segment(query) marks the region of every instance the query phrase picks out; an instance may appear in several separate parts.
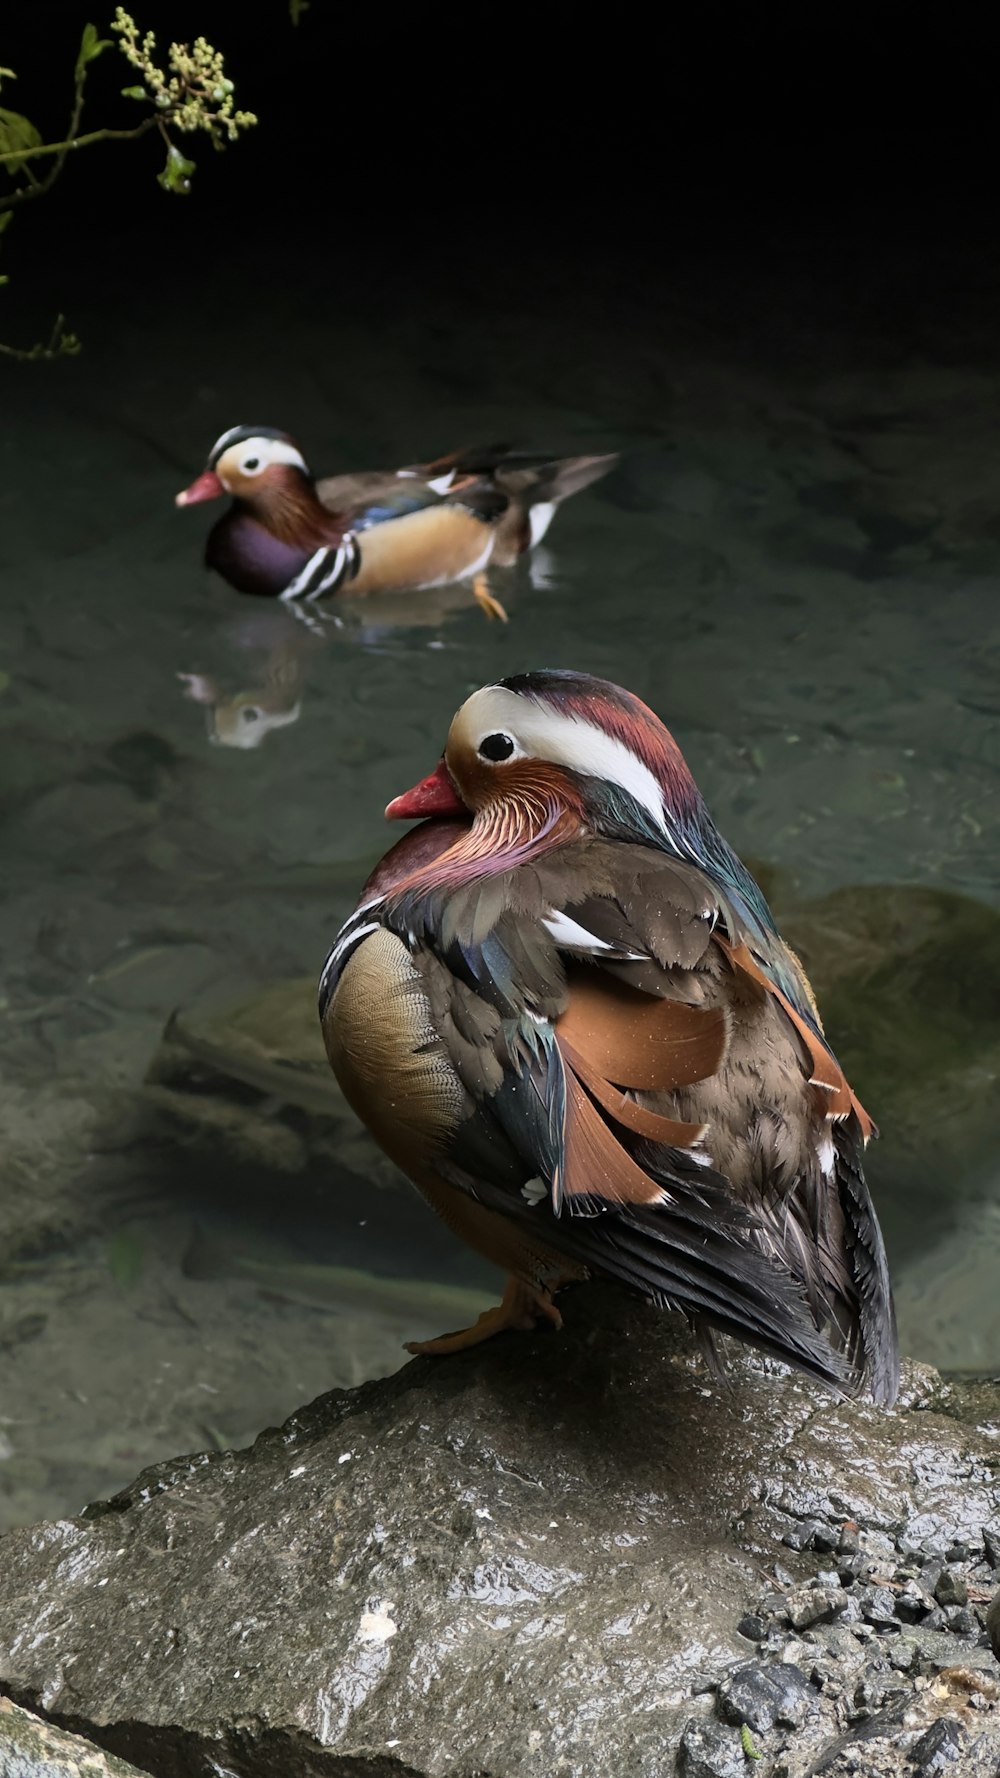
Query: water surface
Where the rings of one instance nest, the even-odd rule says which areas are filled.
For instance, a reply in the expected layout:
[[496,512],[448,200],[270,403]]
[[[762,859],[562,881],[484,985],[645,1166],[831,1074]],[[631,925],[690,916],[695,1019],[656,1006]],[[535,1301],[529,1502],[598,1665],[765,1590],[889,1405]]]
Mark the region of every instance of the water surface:
[[[673,727],[721,827],[789,907],[839,888],[891,884],[960,892],[995,910],[1000,902],[1000,633],[994,441],[1000,375],[956,329],[859,328],[824,297],[820,273],[775,292],[762,277],[741,306],[711,263],[662,291],[555,284],[542,265],[508,285],[459,272],[414,309],[371,287],[332,304],[318,282],[214,311],[144,284],[110,317],[98,293],[73,314],[89,350],[76,364],[11,371],[0,438],[0,784],[3,870],[0,1059],[9,1187],[0,1219],[0,1521],[68,1512],[178,1449],[242,1442],[311,1395],[391,1367],[414,1326],[382,1311],[341,1313],[293,1268],[324,1263],[492,1291],[491,1277],[373,1164],[363,1142],[317,1156],[306,1113],[240,1088],[214,1137],[179,1105],[143,1094],[170,1013],[314,976],[369,864],[389,842],[382,807],[435,763],[453,709],[479,684],[528,667],[567,665],[617,679],[647,699]],[[532,565],[496,580],[511,623],[491,626],[462,594],[366,612],[320,636],[208,579],[198,561],[210,509],[178,515],[172,504],[220,430],[247,421],[291,428],[319,472],[412,460],[458,443],[502,439],[562,452],[621,450],[621,469],[565,507]],[[995,1167],[958,1130],[948,1175],[911,1191],[883,1142],[869,1169],[897,1274],[907,1348],[944,1366],[997,1367]],[[996,1072],[985,1063],[980,1096],[996,1095]],[[243,1262],[276,1267],[269,1282]]]

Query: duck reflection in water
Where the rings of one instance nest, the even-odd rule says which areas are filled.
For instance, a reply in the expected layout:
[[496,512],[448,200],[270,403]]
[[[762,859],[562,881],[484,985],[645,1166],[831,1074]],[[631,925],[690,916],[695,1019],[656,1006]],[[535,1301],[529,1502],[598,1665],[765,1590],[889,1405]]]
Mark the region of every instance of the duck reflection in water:
[[[258,655],[250,683],[237,690],[229,689],[213,671],[178,671],[184,698],[204,706],[209,743],[245,751],[257,749],[272,731],[295,725],[302,713],[309,667],[331,643],[381,654],[397,647],[409,653],[414,644],[413,631],[435,631],[422,645],[433,650],[445,646],[439,633],[447,622],[469,610],[468,592],[459,582],[439,587],[369,596],[343,615],[328,609],[304,612],[297,608],[274,607],[236,625],[227,624],[220,633],[225,649],[239,667],[242,680],[246,656]],[[540,549],[525,572],[535,590],[549,586],[555,577],[553,557]]]

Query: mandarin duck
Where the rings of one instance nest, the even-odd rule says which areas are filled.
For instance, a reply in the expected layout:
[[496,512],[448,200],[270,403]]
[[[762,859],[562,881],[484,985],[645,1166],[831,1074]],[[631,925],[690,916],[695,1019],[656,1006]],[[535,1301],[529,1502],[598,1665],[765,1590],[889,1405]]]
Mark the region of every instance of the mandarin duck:
[[487,615],[507,620],[503,606],[491,594],[485,577],[488,566],[508,567],[542,539],[560,502],[607,473],[617,461],[616,454],[546,460],[498,448],[452,453],[433,462],[390,472],[365,472],[315,481],[299,448],[287,434],[268,427],[239,426],[224,433],[212,447],[205,472],[175,498],[182,507],[229,495],[233,503],[209,533],[204,560],[239,592],[278,597],[300,609],[338,593],[350,597],[471,580],[476,599]]
[[874,1127],[830,1050],[803,967],[781,938],[760,888],[716,828],[673,736],[640,699],[606,681],[557,669],[520,674],[475,692],[454,716],[441,762],[429,776],[387,806],[388,818],[427,818],[385,857],[330,951],[319,985],[320,1014],[328,1056],[345,1095],[377,1140],[458,1236],[509,1274],[502,1302],[471,1328],[408,1349],[447,1353],[543,1319],[558,1326],[557,1289],[598,1273],[689,1316],[714,1367],[713,1331],[734,1335],[841,1392],[892,1403],[899,1378],[894,1313],[882,1237],[864,1177],[862,1153]]

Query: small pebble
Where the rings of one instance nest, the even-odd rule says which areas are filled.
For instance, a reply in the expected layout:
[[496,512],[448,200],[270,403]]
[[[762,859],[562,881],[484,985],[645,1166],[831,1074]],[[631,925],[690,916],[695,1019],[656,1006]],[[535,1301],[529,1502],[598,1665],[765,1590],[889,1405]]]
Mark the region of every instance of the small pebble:
[[766,1633],[766,1624],[763,1616],[751,1613],[746,1613],[737,1626],[737,1633],[752,1642],[759,1642],[763,1640]]
[[955,1540],[947,1549],[945,1558],[948,1563],[963,1563],[969,1560],[970,1552],[968,1545],[960,1540]]
[[983,1539],[987,1561],[993,1570],[1000,1568],[1000,1528],[985,1528],[983,1534]]
[[977,1635],[979,1630],[979,1623],[973,1612],[966,1606],[955,1606],[945,1609],[944,1614],[946,1628],[953,1633],[961,1635]]

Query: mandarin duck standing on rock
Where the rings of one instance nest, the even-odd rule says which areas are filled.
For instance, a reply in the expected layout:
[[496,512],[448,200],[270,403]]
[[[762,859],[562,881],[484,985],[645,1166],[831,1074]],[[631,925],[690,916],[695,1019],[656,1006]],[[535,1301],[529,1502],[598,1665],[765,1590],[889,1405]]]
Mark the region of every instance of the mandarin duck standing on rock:
[[440,765],[387,808],[388,817],[429,817],[385,857],[332,949],[320,982],[320,1012],[329,1058],[345,1094],[381,1145],[458,1235],[510,1275],[503,1302],[471,1328],[409,1350],[447,1353],[543,1318],[560,1325],[553,1294],[566,1283],[600,1273],[690,1317],[714,1363],[713,1329],[739,1337],[840,1391],[891,1404],[899,1381],[894,1315],[882,1238],[863,1175],[863,1150],[873,1127],[826,1042],[810,986],[753,879],[716,829],[673,736],[638,698],[610,683],[566,670],[520,674],[474,693],[454,717]]
[[497,448],[454,453],[428,464],[392,471],[346,475],[315,482],[297,445],[287,434],[265,427],[239,426],[217,439],[202,475],[176,498],[182,507],[230,494],[233,503],[209,533],[204,560],[239,592],[280,598],[299,609],[336,594],[353,597],[471,580],[476,599],[488,616],[507,618],[485,579],[488,566],[508,567],[543,538],[559,503],[607,473],[618,460],[616,454],[548,460]]

